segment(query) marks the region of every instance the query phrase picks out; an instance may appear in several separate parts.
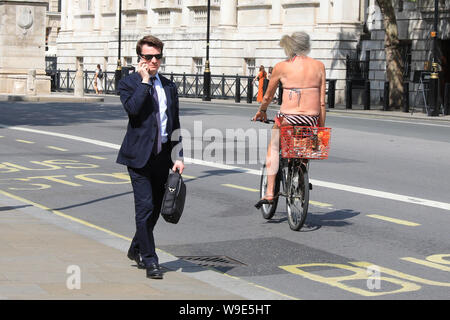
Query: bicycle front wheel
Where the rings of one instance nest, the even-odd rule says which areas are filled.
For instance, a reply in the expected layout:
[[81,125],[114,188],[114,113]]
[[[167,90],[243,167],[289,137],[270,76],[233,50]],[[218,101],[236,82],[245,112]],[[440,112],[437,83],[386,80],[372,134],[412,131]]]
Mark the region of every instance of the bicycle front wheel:
[[290,168],[289,177],[290,180],[288,194],[286,201],[288,217],[288,221],[289,225],[292,230],[296,231],[300,230],[304,223],[307,215],[309,202],[309,181],[307,169],[303,164],[298,166],[294,166]]

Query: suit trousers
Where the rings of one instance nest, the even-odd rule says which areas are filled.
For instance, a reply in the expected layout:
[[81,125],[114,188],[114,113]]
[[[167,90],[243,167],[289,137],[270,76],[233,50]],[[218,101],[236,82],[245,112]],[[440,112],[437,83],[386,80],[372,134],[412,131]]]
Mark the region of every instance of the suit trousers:
[[158,155],[152,154],[146,165],[142,168],[136,168],[128,167],[128,171],[130,176],[134,195],[136,231],[131,244],[130,249],[140,253],[143,263],[147,266],[153,263],[159,263],[155,248],[155,243],[153,234],[153,230],[159,217],[167,179],[172,164],[170,154],[170,143],[162,144],[162,150]]

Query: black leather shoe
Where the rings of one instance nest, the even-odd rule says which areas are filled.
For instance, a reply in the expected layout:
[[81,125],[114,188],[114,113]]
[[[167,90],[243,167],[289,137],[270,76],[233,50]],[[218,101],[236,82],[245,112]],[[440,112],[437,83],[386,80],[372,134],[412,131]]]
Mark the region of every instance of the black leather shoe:
[[146,267],[146,274],[147,278],[156,279],[163,279],[163,273],[160,268],[158,264],[151,264],[151,265]]
[[140,256],[138,252],[134,250],[129,250],[127,256],[130,260],[132,260],[136,262],[138,268],[141,269],[145,269],[145,265],[144,264],[141,260]]

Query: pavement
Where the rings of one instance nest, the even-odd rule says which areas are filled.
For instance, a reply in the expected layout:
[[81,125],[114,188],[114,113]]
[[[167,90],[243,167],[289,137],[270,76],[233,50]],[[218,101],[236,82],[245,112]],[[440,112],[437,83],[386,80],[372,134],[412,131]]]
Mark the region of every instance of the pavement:
[[[126,255],[131,239],[87,222],[0,190],[0,299],[25,300],[84,300],[88,299],[101,300],[123,299],[144,300],[290,300],[295,298],[254,284],[243,279],[230,276],[180,259],[168,253],[158,249],[160,264],[164,272],[164,280],[154,280],[145,278],[145,271],[137,268],[135,262],[128,259]],[[363,110],[360,105],[348,110],[341,104],[327,111],[338,114],[369,115],[373,117],[390,117],[424,121],[443,122],[450,121],[450,115],[431,117],[421,112],[382,111],[381,107],[375,107],[370,110]],[[242,105],[257,107],[257,103],[249,104],[245,103],[237,104],[229,100],[214,100],[207,103]],[[179,100],[201,102],[201,99],[183,99]],[[54,95],[51,101],[59,101]],[[271,109],[279,107],[272,104]]]

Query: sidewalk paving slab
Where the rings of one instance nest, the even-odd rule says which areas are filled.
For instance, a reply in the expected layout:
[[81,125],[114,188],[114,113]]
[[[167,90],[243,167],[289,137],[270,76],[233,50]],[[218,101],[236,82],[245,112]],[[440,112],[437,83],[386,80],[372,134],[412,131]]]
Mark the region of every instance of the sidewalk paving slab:
[[[258,286],[238,278],[228,276],[216,271],[210,270],[180,259],[158,249],[160,264],[164,273],[164,280],[146,279],[145,270],[137,268],[135,262],[126,258],[126,252],[130,242],[53,214],[50,210],[19,204],[16,199],[9,199],[1,192],[0,202],[0,299],[23,300],[242,300],[285,300],[293,298]],[[70,289],[75,279],[79,269],[80,289]]]

